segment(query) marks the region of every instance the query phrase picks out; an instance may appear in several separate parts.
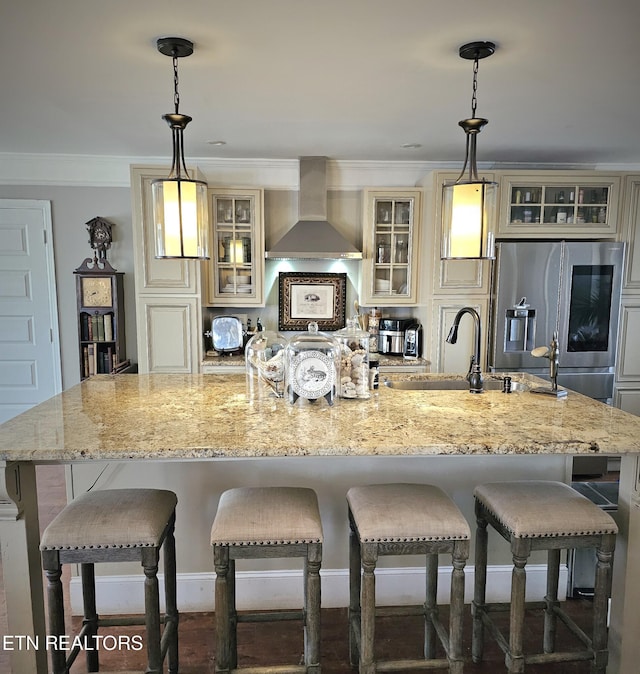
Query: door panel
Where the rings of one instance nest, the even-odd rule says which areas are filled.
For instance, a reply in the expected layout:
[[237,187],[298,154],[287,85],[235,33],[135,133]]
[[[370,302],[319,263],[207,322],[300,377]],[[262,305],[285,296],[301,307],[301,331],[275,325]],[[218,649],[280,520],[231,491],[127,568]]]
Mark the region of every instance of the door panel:
[[61,391],[61,374],[50,206],[49,202],[25,200],[0,200],[0,423]]

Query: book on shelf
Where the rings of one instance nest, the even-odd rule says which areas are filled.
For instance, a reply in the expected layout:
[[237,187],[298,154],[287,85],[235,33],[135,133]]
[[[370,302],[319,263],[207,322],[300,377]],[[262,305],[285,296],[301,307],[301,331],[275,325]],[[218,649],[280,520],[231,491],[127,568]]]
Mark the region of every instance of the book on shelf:
[[104,341],[113,341],[113,314],[108,313],[103,316],[104,328]]
[[82,312],[80,315],[80,326],[81,340],[85,341],[89,341],[89,314]]
[[114,364],[112,370],[112,374],[116,374],[125,370],[131,366],[131,363],[129,359],[119,362],[115,362],[116,357],[114,353]]
[[105,331],[104,318],[101,314],[96,316],[97,332],[96,337],[97,341],[105,341]]
[[95,314],[91,316],[91,335],[90,339],[95,340],[99,339],[98,338],[98,323],[99,315]]
[[92,343],[87,345],[88,366],[87,371],[87,376],[91,376],[96,373],[96,345]]

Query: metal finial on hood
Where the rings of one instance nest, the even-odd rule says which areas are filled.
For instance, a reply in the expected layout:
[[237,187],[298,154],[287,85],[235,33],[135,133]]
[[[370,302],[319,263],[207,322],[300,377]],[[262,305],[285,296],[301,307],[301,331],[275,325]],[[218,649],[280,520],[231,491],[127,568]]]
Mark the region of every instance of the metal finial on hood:
[[327,220],[327,198],[326,157],[300,157],[299,219],[287,233],[265,254],[265,258],[276,259],[362,259],[362,253],[339,233]]

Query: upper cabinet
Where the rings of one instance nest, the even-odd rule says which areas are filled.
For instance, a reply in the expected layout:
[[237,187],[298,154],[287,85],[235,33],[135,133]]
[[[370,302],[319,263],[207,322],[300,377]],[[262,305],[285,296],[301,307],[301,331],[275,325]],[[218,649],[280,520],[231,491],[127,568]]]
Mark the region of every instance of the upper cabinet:
[[415,305],[418,301],[418,257],[421,215],[421,189],[365,189],[363,211],[363,252],[362,283],[360,303],[365,306],[386,306]]
[[567,238],[603,238],[616,237],[617,209],[620,192],[620,178],[611,174],[585,173],[536,172],[520,171],[513,174],[502,175],[500,183],[500,210],[497,236],[502,238],[513,237],[533,237],[548,238],[556,236]]
[[211,259],[204,264],[205,303],[209,306],[264,306],[264,198],[262,189],[237,189],[209,188],[209,199],[211,236]]
[[144,294],[194,294],[200,292],[200,278],[196,261],[183,259],[155,259],[155,233],[151,191],[152,180],[167,178],[168,171],[167,167],[131,166],[131,181],[134,235],[135,274],[136,292]]

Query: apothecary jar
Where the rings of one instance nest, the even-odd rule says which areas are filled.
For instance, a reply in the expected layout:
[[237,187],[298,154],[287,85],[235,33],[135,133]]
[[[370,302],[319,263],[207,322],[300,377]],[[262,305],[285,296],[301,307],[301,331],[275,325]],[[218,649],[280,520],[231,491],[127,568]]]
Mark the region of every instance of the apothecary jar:
[[348,319],[346,327],[334,333],[334,337],[340,345],[341,352],[340,371],[340,385],[337,393],[341,398],[360,399],[370,398],[369,385],[369,333],[359,328],[356,319]]
[[268,330],[258,332],[249,339],[245,348],[245,359],[248,393],[251,398],[273,395],[277,397],[284,397],[285,377],[284,352],[288,341],[282,334]]
[[318,331],[318,324],[312,321],[308,326],[308,331],[293,337],[289,340],[285,352],[285,372],[286,394],[287,400],[294,405],[300,398],[307,401],[316,401],[324,397],[329,405],[333,404],[339,381],[340,353],[340,346],[334,338],[327,334]]

